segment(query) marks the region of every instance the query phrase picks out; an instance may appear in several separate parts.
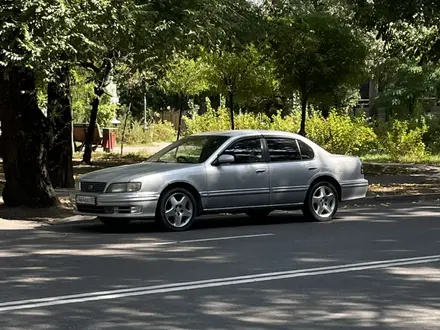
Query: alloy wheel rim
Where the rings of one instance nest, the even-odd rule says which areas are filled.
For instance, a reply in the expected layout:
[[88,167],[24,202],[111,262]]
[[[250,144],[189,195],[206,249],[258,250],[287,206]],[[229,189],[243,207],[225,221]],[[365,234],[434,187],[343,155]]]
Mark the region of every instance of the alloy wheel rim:
[[182,193],[173,193],[167,200],[165,204],[165,219],[172,227],[177,228],[181,228],[186,226],[191,220],[193,216],[194,210],[194,206],[190,198],[186,194]]
[[319,217],[324,218],[330,218],[333,213],[335,209],[336,205],[336,197],[332,189],[326,186],[320,186],[316,188],[312,196],[312,206],[314,211]]

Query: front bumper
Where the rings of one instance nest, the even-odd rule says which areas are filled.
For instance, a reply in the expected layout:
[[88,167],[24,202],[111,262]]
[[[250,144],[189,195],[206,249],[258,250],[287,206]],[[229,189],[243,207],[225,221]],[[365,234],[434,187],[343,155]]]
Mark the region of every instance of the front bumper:
[[[79,215],[112,218],[155,218],[156,209],[159,198],[159,194],[153,193],[106,193],[98,194],[76,191],[72,198],[72,202],[74,206],[74,212]],[[87,196],[94,197],[95,202],[92,204],[77,203],[77,196]]]

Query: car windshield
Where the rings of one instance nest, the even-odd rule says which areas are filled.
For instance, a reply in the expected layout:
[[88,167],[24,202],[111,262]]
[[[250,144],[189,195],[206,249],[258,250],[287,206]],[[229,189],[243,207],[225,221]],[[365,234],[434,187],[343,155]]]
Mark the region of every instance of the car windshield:
[[192,136],[186,137],[172,144],[154,155],[146,161],[150,162],[179,163],[201,163],[206,161],[223,143],[230,138],[226,136],[202,135],[200,136]]

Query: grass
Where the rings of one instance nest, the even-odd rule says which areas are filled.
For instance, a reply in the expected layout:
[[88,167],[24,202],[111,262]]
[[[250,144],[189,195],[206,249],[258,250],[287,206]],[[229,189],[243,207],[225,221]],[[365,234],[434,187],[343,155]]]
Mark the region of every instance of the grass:
[[424,157],[418,158],[416,159],[407,157],[403,157],[400,159],[396,159],[386,154],[368,154],[360,157],[363,162],[387,163],[410,164],[415,164],[436,165],[440,165],[440,154],[432,155],[427,155]]

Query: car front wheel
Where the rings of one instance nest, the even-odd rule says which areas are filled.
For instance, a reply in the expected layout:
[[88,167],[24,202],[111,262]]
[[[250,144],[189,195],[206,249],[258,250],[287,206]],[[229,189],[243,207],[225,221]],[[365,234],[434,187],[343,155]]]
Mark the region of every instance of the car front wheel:
[[194,197],[187,189],[178,187],[171,189],[164,193],[159,202],[156,216],[156,220],[161,226],[173,231],[183,231],[189,229],[194,222],[197,214],[197,205]]
[[331,183],[322,181],[324,182],[319,182],[312,186],[308,193],[304,204],[302,210],[304,215],[309,219],[315,221],[323,222],[332,220],[334,216],[338,209],[339,203],[339,198],[338,193],[334,186]]

